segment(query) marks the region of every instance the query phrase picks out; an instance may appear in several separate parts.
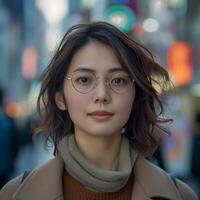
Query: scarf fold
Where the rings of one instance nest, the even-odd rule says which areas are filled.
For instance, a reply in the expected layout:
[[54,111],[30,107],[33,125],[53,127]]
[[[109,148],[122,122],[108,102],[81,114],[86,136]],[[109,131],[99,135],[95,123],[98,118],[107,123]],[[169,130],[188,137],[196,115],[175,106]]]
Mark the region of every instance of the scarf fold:
[[101,192],[114,192],[119,190],[125,186],[131,174],[133,166],[137,156],[137,153],[130,147],[128,139],[123,135],[121,146],[118,162],[118,166],[116,170],[107,170],[99,168],[87,160],[81,153],[76,144],[74,134],[71,134],[66,136],[62,139],[58,145],[58,149],[59,153],[63,159],[65,164],[65,170],[67,170],[70,175],[86,187],[94,191]]

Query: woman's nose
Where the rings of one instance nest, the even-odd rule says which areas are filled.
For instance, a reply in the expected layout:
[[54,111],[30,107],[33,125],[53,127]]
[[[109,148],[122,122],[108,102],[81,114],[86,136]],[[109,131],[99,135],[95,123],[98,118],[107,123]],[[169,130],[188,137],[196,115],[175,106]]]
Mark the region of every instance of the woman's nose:
[[106,103],[106,104],[110,102],[111,97],[110,96],[110,89],[108,84],[105,80],[101,79],[101,81],[99,78],[98,80],[94,87],[95,87],[94,90],[94,98],[93,96],[94,100],[93,98],[94,102],[98,103],[96,102]]

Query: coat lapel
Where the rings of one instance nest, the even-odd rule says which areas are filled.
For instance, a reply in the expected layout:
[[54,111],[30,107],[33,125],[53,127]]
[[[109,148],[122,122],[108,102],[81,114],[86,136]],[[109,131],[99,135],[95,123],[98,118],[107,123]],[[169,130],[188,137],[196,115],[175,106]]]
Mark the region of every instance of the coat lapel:
[[63,163],[62,159],[58,156],[53,159],[46,163],[46,164],[35,170],[31,173],[20,186],[14,195],[14,200],[28,200],[26,199],[33,200],[63,200],[62,181],[63,167]]
[[149,200],[153,198],[158,197],[165,199],[174,200],[180,200],[182,199],[179,193],[174,186],[169,176],[161,169],[147,161],[146,159],[141,156],[138,156],[136,163],[134,167],[135,181],[133,191],[132,200]]

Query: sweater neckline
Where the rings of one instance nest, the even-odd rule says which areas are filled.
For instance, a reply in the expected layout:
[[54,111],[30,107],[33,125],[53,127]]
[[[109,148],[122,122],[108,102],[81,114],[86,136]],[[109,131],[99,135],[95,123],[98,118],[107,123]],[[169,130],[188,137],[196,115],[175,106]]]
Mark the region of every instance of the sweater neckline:
[[121,200],[131,200],[132,192],[134,181],[134,173],[132,172],[130,176],[126,185],[119,190],[114,192],[99,192],[93,191],[90,189],[81,184],[81,183],[74,178],[65,170],[64,169],[63,175],[63,179],[62,177],[63,183],[63,191],[64,199],[74,200],[76,199],[80,199],[80,195],[82,200],[101,200],[105,199],[110,200],[116,199]]

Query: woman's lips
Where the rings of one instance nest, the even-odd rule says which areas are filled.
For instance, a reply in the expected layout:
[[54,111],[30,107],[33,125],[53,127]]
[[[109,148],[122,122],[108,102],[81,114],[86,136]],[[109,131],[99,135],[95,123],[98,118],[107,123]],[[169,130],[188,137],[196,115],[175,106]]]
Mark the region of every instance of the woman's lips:
[[104,111],[94,111],[96,112],[89,113],[89,116],[98,121],[104,121],[110,119],[113,115],[114,114]]

